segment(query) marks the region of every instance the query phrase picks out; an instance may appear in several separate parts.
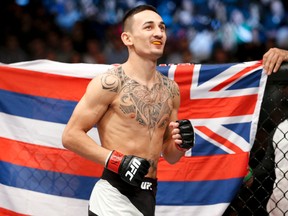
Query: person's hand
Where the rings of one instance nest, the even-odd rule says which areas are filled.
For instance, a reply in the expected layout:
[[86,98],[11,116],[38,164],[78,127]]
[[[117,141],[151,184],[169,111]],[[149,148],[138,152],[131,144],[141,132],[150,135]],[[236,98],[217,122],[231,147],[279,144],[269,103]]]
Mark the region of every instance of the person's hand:
[[247,187],[251,187],[253,183],[254,179],[253,175],[253,171],[251,167],[248,166],[247,169],[247,173],[243,180],[244,185]]
[[173,128],[172,133],[172,137],[174,140],[176,146],[180,151],[184,151],[184,152],[190,149],[194,146],[194,141],[195,139],[194,134],[194,130],[190,120],[184,119],[182,120],[178,120],[175,122],[171,122],[170,125]]
[[131,155],[125,155],[121,153],[114,150],[109,154],[109,155],[106,161],[105,168],[106,168],[120,175],[121,179],[126,182],[134,186],[140,186],[142,182],[145,175],[147,174],[150,167],[150,163],[146,159],[139,157]]
[[286,50],[281,49],[277,48],[270,48],[263,56],[263,68],[265,71],[267,75],[269,75],[278,71],[283,61],[288,61],[288,51]]

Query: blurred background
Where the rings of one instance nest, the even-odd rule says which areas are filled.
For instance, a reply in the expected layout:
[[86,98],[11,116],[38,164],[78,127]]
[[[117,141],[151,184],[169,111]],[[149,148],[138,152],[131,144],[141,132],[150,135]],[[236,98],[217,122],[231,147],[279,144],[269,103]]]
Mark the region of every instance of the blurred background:
[[127,10],[137,5],[147,3],[156,7],[166,23],[168,38],[164,56],[157,63],[215,63],[240,62],[261,59],[265,51],[272,47],[276,47],[288,49],[288,1],[280,0],[186,0],[149,0],[143,1],[129,0],[0,0],[0,27],[1,31],[0,38],[0,63],[10,63],[40,59],[46,59],[69,63],[95,63],[102,64],[121,63],[127,59],[127,51],[120,38],[122,17]]

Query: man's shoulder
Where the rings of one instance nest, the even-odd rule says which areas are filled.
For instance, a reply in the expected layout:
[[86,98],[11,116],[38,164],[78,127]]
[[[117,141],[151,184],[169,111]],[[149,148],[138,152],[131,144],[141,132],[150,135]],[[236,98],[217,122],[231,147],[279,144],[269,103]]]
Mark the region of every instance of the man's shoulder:
[[169,88],[173,88],[177,87],[178,89],[178,84],[174,81],[176,80],[173,80],[161,73],[162,72],[157,71],[159,75],[159,76],[161,79],[163,84]]
[[118,74],[122,71],[122,66],[120,65],[116,65],[112,67],[105,71],[104,74],[113,74],[117,75]]
[[179,87],[177,83],[173,80],[163,74],[158,71],[159,77],[160,77],[162,81],[161,81],[164,88],[168,89],[167,90],[170,94],[170,95],[174,97],[174,96],[178,96],[180,95],[179,91]]
[[117,66],[110,68],[104,72],[93,78],[92,83],[94,83],[94,85],[101,86],[101,89],[110,91],[111,92],[118,92],[122,85],[123,84],[121,72],[123,70]]

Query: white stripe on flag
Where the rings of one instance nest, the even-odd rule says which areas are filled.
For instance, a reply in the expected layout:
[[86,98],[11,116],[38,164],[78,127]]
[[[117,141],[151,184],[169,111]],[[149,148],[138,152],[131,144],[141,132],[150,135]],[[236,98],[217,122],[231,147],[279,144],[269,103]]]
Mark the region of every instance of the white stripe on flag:
[[10,67],[20,68],[21,69],[31,70],[37,72],[43,72],[51,74],[61,75],[75,77],[88,78],[92,78],[96,76],[98,74],[104,72],[110,68],[114,66],[112,65],[97,64],[75,63],[73,64],[69,63],[65,63],[48,60],[38,60],[9,64]]
[[88,215],[88,201],[86,200],[76,199],[45,194],[17,188],[7,186],[0,184],[0,207],[19,213],[24,214],[36,216],[75,216]]
[[212,216],[210,215],[217,216],[222,216],[229,204],[230,203],[222,203],[218,204],[210,205],[190,206],[156,206],[156,209],[155,216],[173,216],[177,215],[186,216],[199,216],[197,215],[206,216]]
[[[51,147],[62,149],[64,149],[61,138],[62,138],[62,133],[66,125],[62,124],[44,121],[31,119],[7,114],[0,112],[0,137],[5,137],[5,138],[19,141],[31,144],[42,145],[42,146]],[[99,144],[100,144],[100,140],[98,134],[97,128],[92,128],[88,133],[89,136]]]

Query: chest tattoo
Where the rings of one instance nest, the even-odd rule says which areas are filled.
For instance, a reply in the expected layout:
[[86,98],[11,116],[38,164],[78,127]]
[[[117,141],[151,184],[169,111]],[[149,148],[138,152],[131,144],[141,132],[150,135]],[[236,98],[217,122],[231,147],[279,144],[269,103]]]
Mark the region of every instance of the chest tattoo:
[[179,95],[178,89],[176,89],[171,80],[168,80],[168,78],[161,75],[162,74],[157,74],[159,81],[153,85],[151,89],[149,89],[145,86],[140,84],[136,81],[127,77],[121,68],[114,74],[118,77],[113,81],[115,82],[108,83],[108,78],[102,79],[102,88],[112,91],[117,92],[121,95],[119,107],[122,112],[126,115],[135,115],[135,120],[141,125],[147,127],[151,138],[156,127],[166,127],[172,110],[172,100],[175,95]]

